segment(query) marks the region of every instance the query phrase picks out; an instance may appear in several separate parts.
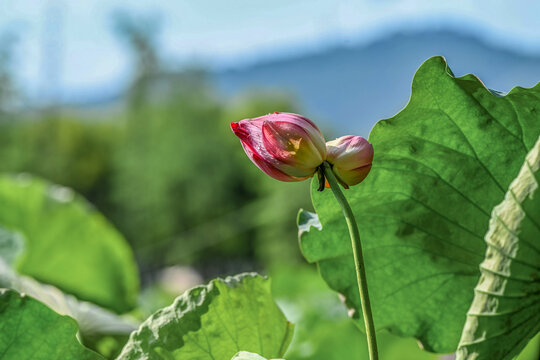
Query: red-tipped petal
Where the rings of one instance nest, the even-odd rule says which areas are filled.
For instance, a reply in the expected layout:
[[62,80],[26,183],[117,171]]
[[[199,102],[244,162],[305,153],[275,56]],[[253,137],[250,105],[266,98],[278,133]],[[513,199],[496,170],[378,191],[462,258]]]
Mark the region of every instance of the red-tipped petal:
[[271,177],[281,181],[289,182],[300,181],[306,179],[307,177],[302,178],[289,175],[278,169],[271,163],[267,161],[258,154],[253,152],[251,148],[242,143],[244,150],[246,154],[258,168]]
[[244,119],[237,123],[231,123],[231,129],[240,139],[247,155],[262,171],[279,180],[286,181],[299,181],[310,177],[314,174],[316,167],[320,165],[326,156],[326,146],[319,130],[311,121],[297,114],[285,113],[274,113],[251,119]]

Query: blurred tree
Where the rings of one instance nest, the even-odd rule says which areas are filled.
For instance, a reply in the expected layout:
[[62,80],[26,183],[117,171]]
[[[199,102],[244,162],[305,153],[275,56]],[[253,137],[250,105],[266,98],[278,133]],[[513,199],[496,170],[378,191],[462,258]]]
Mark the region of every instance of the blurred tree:
[[160,17],[156,15],[136,16],[134,14],[119,10],[113,14],[114,26],[116,32],[119,37],[127,43],[128,47],[136,61],[135,74],[135,79],[156,74],[160,67],[156,43],[156,39],[160,29]]
[[14,48],[18,40],[17,35],[12,31],[7,30],[0,34],[0,114],[7,111],[13,106],[18,94],[17,94],[13,72],[11,67],[12,65]]
[[158,14],[146,15],[138,15],[122,10],[117,10],[113,15],[113,23],[115,32],[120,40],[126,44],[133,60],[134,64],[134,71],[133,75],[132,88],[130,92],[130,103],[134,106],[143,102],[148,94],[148,90],[146,84],[152,80],[150,79],[161,71],[161,63],[158,52],[157,43],[157,37],[161,28],[161,18]]

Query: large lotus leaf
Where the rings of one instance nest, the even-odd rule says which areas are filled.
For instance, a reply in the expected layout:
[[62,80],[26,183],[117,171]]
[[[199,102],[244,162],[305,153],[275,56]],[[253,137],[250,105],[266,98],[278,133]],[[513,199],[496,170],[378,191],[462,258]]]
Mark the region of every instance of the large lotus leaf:
[[[375,151],[372,171],[363,183],[345,191],[357,219],[364,248],[365,263],[376,328],[387,328],[394,333],[418,338],[427,350],[444,353],[455,351],[479,275],[478,267],[484,256],[486,246],[483,237],[487,231],[491,211],[503,198],[508,187],[517,174],[529,149],[533,146],[540,133],[540,85],[530,89],[515,88],[505,96],[490,91],[472,74],[455,79],[443,58],[435,56],[424,63],[414,77],[410,102],[399,114],[376,124],[369,136]],[[313,204],[319,216],[304,211],[299,214],[301,248],[307,260],[318,263],[321,274],[330,287],[343,294],[358,318],[360,306],[348,232],[340,209],[330,190],[318,193],[314,183],[312,189]]]
[[475,295],[467,316],[457,354],[457,360],[484,360],[495,359],[502,360],[511,359],[520,352],[531,338],[540,331],[540,192],[539,188],[540,176],[540,138],[534,148],[530,151],[518,176],[512,183],[502,203],[497,206],[492,213],[488,232],[485,238],[487,246],[484,260],[480,266],[481,276],[475,289]]
[[0,289],[0,357],[4,360],[49,360],[53,359],[74,360],[87,360],[102,359],[102,357],[81,345],[76,336],[77,330],[77,323],[67,316],[60,315],[38,301],[26,295],[21,295],[12,290]]
[[25,250],[15,263],[17,272],[31,276],[42,282],[51,284],[84,300],[90,301],[119,312],[127,311],[135,305],[138,292],[138,275],[132,252],[124,239],[112,225],[84,199],[67,188],[50,184],[45,181],[25,175],[0,177],[0,226],[20,232],[25,238]]
[[199,286],[190,290],[175,300],[173,304],[158,311],[143,323],[137,331],[133,333],[118,359],[129,360],[141,359],[222,360],[229,360],[240,351],[246,351],[256,353],[268,358],[280,358],[286,350],[292,338],[293,327],[286,319],[271,297],[270,288],[270,281],[256,274],[243,274],[223,279],[215,279],[205,286]]

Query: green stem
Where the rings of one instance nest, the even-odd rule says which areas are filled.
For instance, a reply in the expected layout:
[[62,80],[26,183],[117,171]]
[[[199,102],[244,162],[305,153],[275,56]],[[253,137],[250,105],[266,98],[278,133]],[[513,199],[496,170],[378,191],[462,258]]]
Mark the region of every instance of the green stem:
[[368,291],[365,269],[358,227],[351,208],[342,191],[329,163],[325,161],[322,165],[323,172],[337,201],[341,207],[347,224],[351,240],[354,260],[357,280],[365,327],[370,360],[378,360],[378,353],[375,330]]

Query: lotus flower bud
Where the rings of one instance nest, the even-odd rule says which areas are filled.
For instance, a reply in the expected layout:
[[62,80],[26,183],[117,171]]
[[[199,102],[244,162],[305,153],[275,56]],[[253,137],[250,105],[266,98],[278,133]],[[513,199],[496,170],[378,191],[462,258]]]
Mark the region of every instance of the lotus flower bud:
[[315,124],[308,119],[299,115],[290,113],[275,113],[251,119],[244,119],[237,123],[231,123],[232,130],[240,139],[245,152],[257,167],[270,176],[281,181],[299,181],[304,180],[312,176],[325,159],[326,155],[326,148],[325,141],[320,131]]
[[359,136],[348,135],[326,143],[327,151],[327,162],[331,164],[333,172],[340,183],[346,188],[357,184],[364,180],[370,171],[373,158],[373,147],[367,140]]

